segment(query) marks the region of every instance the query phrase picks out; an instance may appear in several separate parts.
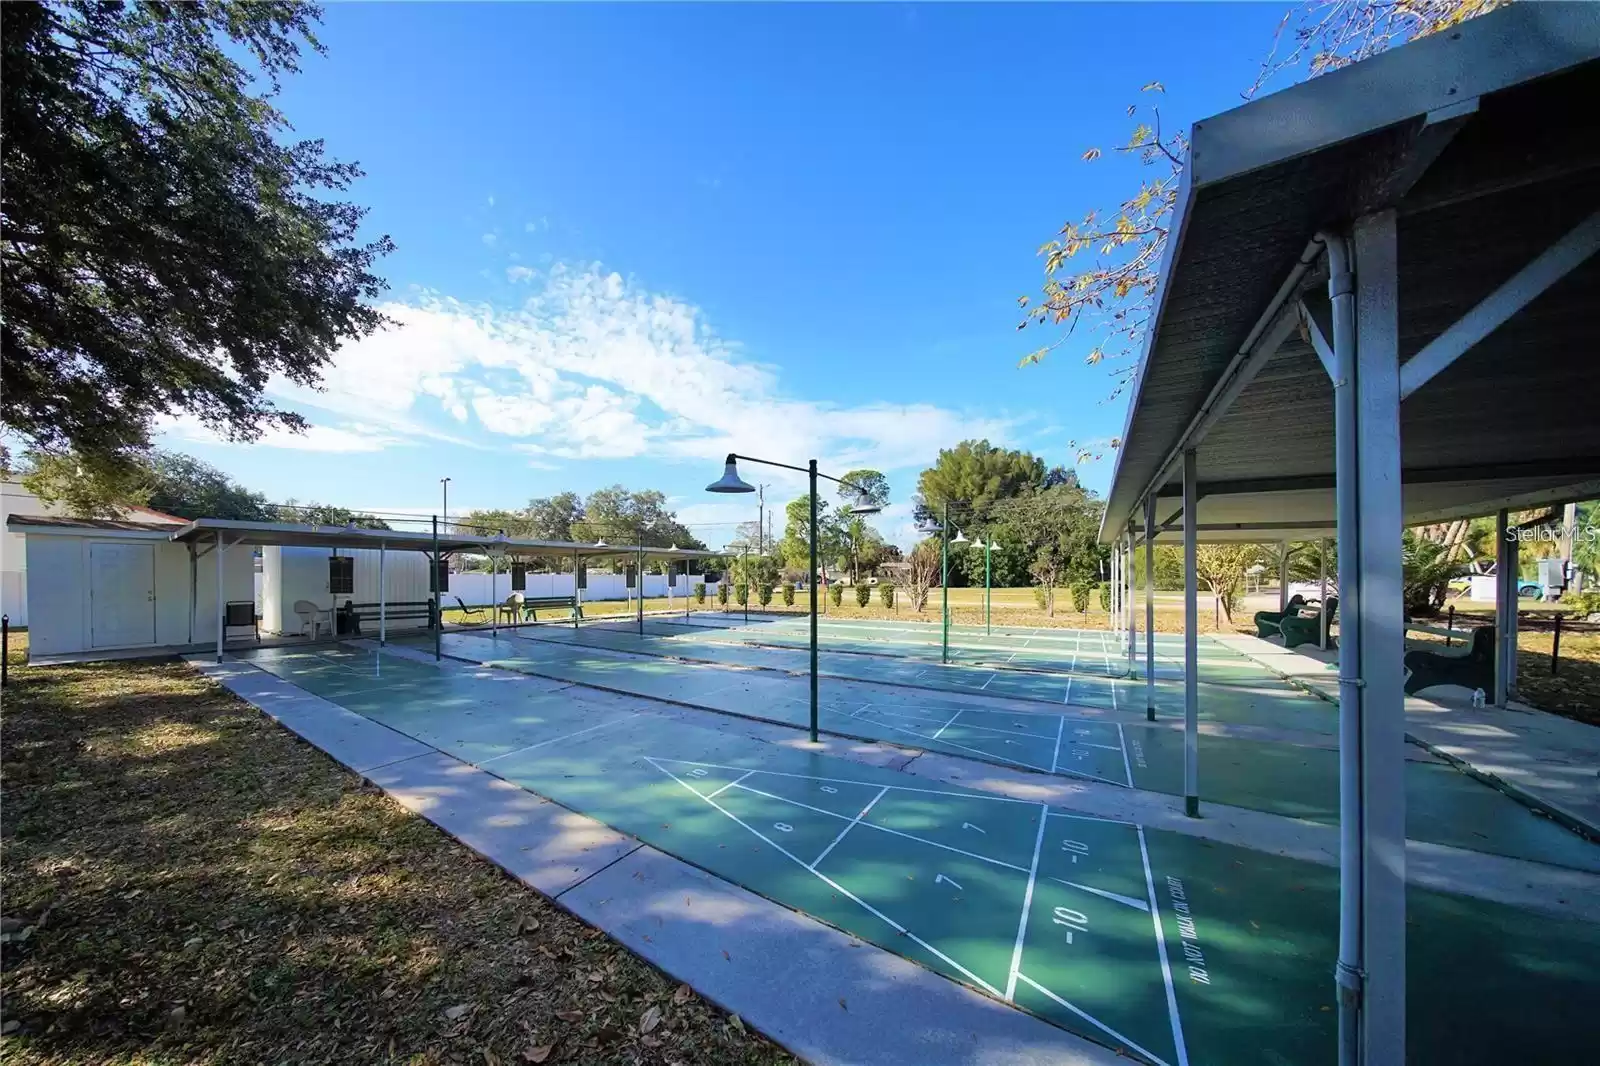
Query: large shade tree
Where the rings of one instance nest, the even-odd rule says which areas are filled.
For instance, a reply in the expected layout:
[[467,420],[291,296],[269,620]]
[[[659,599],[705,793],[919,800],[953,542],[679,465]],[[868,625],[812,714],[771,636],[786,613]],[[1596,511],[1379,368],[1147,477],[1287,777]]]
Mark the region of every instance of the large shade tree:
[[986,440],[967,440],[950,449],[941,449],[934,465],[920,473],[914,504],[915,516],[920,523],[936,522],[948,505],[952,523],[959,526],[982,525],[997,502],[1017,496],[1044,483],[1047,471],[1042,460],[1028,452],[995,447]]
[[339,344],[377,329],[385,321],[371,303],[385,285],[371,270],[391,242],[357,235],[365,210],[341,198],[361,172],[355,165],[330,159],[318,140],[298,140],[270,100],[281,76],[295,72],[303,50],[322,51],[313,31],[320,8],[287,0],[133,3],[62,0],[0,5],[0,67],[3,71],[0,214],[5,388],[0,394],[0,422],[34,453],[76,453],[78,465],[101,469],[118,462],[137,463],[157,421],[170,415],[196,418],[227,439],[252,440],[269,427],[304,428],[303,416],[275,407],[264,393],[270,378],[313,387]]

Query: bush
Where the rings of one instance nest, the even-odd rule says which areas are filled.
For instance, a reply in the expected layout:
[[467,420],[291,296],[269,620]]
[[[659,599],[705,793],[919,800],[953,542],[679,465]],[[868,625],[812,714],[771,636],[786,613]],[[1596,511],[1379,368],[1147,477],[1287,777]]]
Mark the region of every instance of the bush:
[[749,598],[749,586],[747,582],[740,581],[734,584],[734,599],[735,603],[741,606],[747,606]]
[[1109,612],[1111,599],[1111,587],[1109,582],[1101,582],[1099,585],[1099,594],[1098,599],[1101,610]]
[[1581,593],[1563,595],[1559,603],[1568,608],[1569,612],[1580,618],[1596,613],[1600,613],[1600,591],[1586,591]]
[[762,583],[758,585],[757,591],[758,601],[762,607],[766,607],[770,605],[773,595],[773,586],[767,583]]
[[831,604],[836,607],[841,605],[844,589],[842,585],[836,583],[829,586],[829,599]]
[[1077,582],[1071,587],[1072,607],[1081,614],[1087,614],[1093,588],[1089,582]]
[[1037,608],[1042,611],[1047,608],[1047,591],[1045,587],[1041,585],[1035,585],[1032,589],[1035,602]]
[[855,586],[855,597],[859,607],[865,608],[869,605],[871,597],[871,587],[864,583]]
[[887,609],[892,609],[895,604],[895,586],[886,583],[878,585],[880,602],[883,607]]
[[707,587],[704,582],[696,582],[693,587],[693,592],[696,603],[703,605],[706,601]]
[[795,602],[796,591],[795,586],[792,582],[784,582],[781,586],[781,591],[782,601],[785,606],[792,607]]
[[728,606],[729,600],[729,586],[727,581],[723,580],[718,583],[717,595],[719,604],[724,607]]

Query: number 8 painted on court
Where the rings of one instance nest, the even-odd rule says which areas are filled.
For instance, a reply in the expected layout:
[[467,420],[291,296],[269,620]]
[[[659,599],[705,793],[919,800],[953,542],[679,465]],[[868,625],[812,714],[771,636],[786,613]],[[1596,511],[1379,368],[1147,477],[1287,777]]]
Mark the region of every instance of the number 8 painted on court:
[[774,828],[782,832],[788,833],[793,831],[793,827],[786,823],[778,822],[774,824]]
[[1053,917],[1054,924],[1065,926],[1069,930],[1065,933],[1067,944],[1073,943],[1073,934],[1087,932],[1088,924],[1087,916],[1070,908],[1058,906],[1054,908]]

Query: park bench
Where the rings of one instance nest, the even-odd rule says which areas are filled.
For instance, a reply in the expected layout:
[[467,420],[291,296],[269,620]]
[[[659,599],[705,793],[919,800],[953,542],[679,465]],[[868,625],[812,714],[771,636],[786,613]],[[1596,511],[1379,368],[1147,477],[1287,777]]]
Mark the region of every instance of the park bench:
[[[375,602],[358,604],[348,600],[337,609],[335,625],[339,635],[360,636],[364,623],[370,623],[371,631],[376,632],[380,616],[380,605]],[[431,630],[437,623],[433,600],[418,601],[390,601],[382,607],[385,622],[425,620]]]
[[1494,682],[1495,656],[1495,627],[1491,625],[1475,629],[1468,644],[1460,651],[1413,650],[1405,654],[1404,663],[1407,673],[1404,689],[1408,695],[1434,685],[1453,684],[1472,689],[1492,690]]
[[498,606],[497,610],[512,621],[537,621],[537,611],[542,610],[565,610],[569,617],[582,618],[582,608],[575,596],[527,597],[520,593],[514,593]]
[[1264,638],[1281,634],[1280,624],[1285,616],[1295,614],[1305,603],[1304,597],[1296,593],[1287,602],[1286,610],[1281,612],[1273,611],[1265,611],[1257,612],[1254,616],[1254,620],[1257,627],[1259,637]]
[[1330,627],[1335,619],[1339,600],[1337,596],[1329,596],[1325,608],[1289,612],[1278,622],[1285,649],[1292,648],[1302,644],[1319,642],[1325,627]]

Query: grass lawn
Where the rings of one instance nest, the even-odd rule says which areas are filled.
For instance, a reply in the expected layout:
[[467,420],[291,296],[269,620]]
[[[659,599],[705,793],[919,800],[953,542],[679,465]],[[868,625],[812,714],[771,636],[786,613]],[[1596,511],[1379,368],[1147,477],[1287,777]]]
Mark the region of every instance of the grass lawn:
[[773,1063],[794,1061],[774,1045],[391,801],[236,698],[176,662],[129,662],[48,668],[23,666],[14,638],[10,684],[4,694],[0,800],[3,804],[3,1036],[0,1053],[7,1063],[370,1062],[520,1066],[525,1063]]

